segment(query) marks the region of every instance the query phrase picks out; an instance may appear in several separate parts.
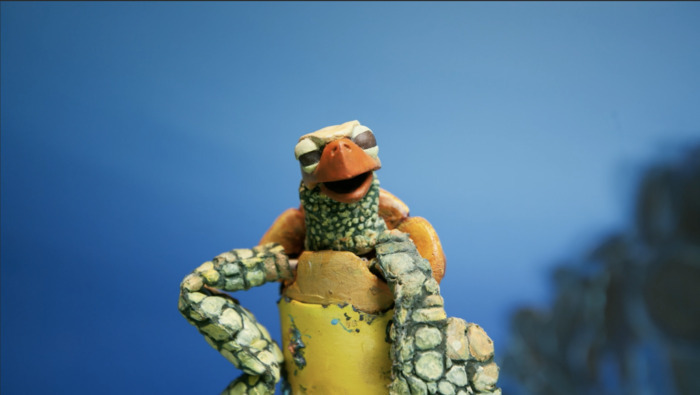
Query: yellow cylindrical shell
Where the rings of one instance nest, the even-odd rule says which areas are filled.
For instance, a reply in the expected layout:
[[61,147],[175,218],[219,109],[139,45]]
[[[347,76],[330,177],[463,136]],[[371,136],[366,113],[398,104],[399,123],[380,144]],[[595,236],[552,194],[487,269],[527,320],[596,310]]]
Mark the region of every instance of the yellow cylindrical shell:
[[287,379],[294,394],[387,394],[391,375],[390,345],[387,341],[387,325],[393,314],[393,310],[375,314],[357,312],[351,305],[337,304],[324,305],[304,303],[284,298],[279,302],[282,330],[282,339]]
[[282,292],[283,296],[302,302],[314,304],[350,304],[360,311],[371,313],[375,313],[386,310],[393,304],[393,296],[386,283],[370,272],[367,261],[348,251],[323,251],[313,252],[305,251],[299,258],[294,281],[287,285]]

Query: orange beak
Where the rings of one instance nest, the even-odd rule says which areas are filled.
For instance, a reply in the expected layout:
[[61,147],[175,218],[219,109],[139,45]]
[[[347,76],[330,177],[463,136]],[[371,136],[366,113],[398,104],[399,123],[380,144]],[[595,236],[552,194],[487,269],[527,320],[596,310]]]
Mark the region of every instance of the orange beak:
[[380,168],[381,164],[378,160],[373,158],[348,138],[342,138],[328,143],[323,150],[320,160],[314,172],[303,176],[307,185],[321,183],[321,191],[332,199],[345,203],[352,203],[360,200],[365,196],[371,185],[372,181],[371,172]]

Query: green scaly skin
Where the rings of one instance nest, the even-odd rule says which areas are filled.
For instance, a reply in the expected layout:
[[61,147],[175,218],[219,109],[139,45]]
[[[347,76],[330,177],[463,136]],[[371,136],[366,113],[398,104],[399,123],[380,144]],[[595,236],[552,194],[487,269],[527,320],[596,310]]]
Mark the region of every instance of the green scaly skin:
[[232,292],[245,290],[268,282],[294,278],[288,257],[284,253],[283,247],[274,242],[249,249],[240,249],[226,252],[203,264],[183,280],[180,288],[179,309],[183,316],[203,334],[207,342],[244,373],[224,390],[223,394],[272,394],[276,384],[280,378],[283,354],[266,329],[258,323],[254,316],[228,295],[217,291],[220,290]]
[[[463,395],[476,393],[489,394],[500,394],[501,390],[495,387],[498,372],[498,368],[493,361],[493,348],[490,339],[478,325],[470,324],[458,318],[447,318],[437,281],[433,277],[429,262],[420,255],[408,235],[396,230],[384,232],[378,239],[376,246],[376,259],[371,263],[382,272],[394,296],[395,301],[393,322],[389,332],[391,342],[392,382],[389,388],[389,394],[426,394]],[[478,344],[486,347],[473,347]]]
[[[394,321],[390,329],[392,368],[392,382],[388,390],[389,394],[501,394],[495,386],[498,368],[493,361],[493,349],[473,351],[469,344],[489,340],[481,328],[457,318],[446,318],[442,298],[428,262],[420,256],[414,244],[407,235],[396,230],[388,231],[385,222],[378,216],[379,183],[375,176],[367,196],[354,204],[339,203],[320,193],[319,188],[309,189],[302,184],[299,191],[307,228],[305,247],[309,251],[330,250],[350,251],[360,255],[376,250],[372,265],[383,274],[395,297]],[[224,394],[273,394],[275,385],[279,381],[283,359],[280,349],[271,339],[267,330],[255,320],[254,316],[229,296],[218,291],[242,291],[267,282],[294,278],[294,270],[280,245],[272,243],[250,249],[232,250],[206,262],[182,281],[179,308],[188,321],[199,329],[209,343],[244,373],[224,390]]]
[[366,195],[358,202],[347,204],[338,202],[321,193],[319,187],[310,190],[302,183],[299,190],[301,202],[305,213],[306,230],[305,249],[311,251],[329,250],[350,251],[360,256],[373,250],[378,236],[387,229],[385,222],[378,214],[379,206],[379,182],[375,176]]

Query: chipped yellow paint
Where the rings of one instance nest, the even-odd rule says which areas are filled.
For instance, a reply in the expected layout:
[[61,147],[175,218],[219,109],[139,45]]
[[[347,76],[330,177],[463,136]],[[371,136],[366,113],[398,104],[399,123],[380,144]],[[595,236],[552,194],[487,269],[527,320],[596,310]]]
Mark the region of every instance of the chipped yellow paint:
[[[351,305],[330,304],[326,306],[299,302],[283,298],[279,303],[279,307],[282,327],[282,341],[287,378],[294,394],[387,394],[391,374],[390,345],[387,341],[387,325],[393,314],[393,310],[377,314],[360,313],[354,310]],[[302,367],[295,362],[290,345],[295,329],[304,345],[300,350],[306,364]]]

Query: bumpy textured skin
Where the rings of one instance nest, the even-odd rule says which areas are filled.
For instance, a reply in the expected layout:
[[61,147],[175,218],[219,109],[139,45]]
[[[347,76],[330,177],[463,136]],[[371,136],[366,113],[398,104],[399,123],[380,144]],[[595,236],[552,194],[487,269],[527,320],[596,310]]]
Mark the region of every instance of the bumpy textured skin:
[[182,281],[180,294],[179,309],[183,316],[203,334],[208,343],[245,374],[233,382],[224,390],[224,394],[272,394],[276,383],[280,380],[283,354],[266,329],[258,323],[253,315],[227,294],[216,291],[218,289],[231,292],[244,290],[269,282],[293,278],[293,271],[281,245],[270,243],[250,249],[239,249],[226,252],[203,264]]
[[[319,187],[308,189],[302,182],[300,197],[305,217],[306,231],[305,248],[312,251],[329,250],[350,251],[359,255],[375,251],[372,266],[382,273],[394,295],[395,305],[394,320],[389,332],[391,342],[392,382],[387,391],[391,394],[501,394],[495,385],[498,377],[498,367],[493,361],[493,344],[481,327],[456,318],[447,318],[437,282],[433,277],[430,263],[420,255],[408,235],[397,230],[388,230],[386,223],[379,215],[379,183],[375,176],[366,197],[355,203],[339,203],[320,193]],[[257,323],[253,315],[229,296],[216,290],[233,292],[245,290],[269,281],[292,280],[296,270],[280,244],[270,243],[250,249],[231,250],[203,264],[182,281],[179,308],[188,321],[199,329],[209,343],[244,373],[224,390],[224,394],[272,394],[281,374],[282,354],[263,326]]]
[[359,202],[347,204],[338,202],[320,193],[319,187],[310,190],[302,183],[300,187],[300,198],[304,209],[307,233],[306,240],[306,249],[310,251],[330,250],[349,251],[359,255],[370,252],[374,247],[377,236],[387,229],[386,223],[378,216],[380,191],[378,179],[374,177],[372,184],[367,194]]
[[498,367],[493,361],[494,351],[492,342],[481,328],[458,318],[447,318],[437,281],[433,278],[429,262],[420,255],[408,235],[397,230],[383,232],[377,240],[375,264],[384,275],[395,298],[394,318],[389,334],[391,340],[392,380],[389,390],[390,394],[470,394],[474,393],[501,394],[501,390],[495,387],[498,376]]

